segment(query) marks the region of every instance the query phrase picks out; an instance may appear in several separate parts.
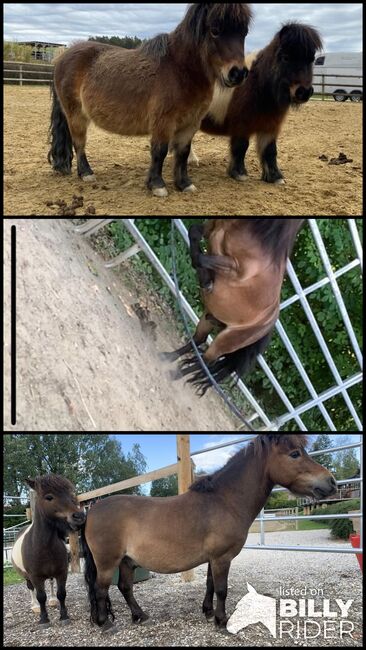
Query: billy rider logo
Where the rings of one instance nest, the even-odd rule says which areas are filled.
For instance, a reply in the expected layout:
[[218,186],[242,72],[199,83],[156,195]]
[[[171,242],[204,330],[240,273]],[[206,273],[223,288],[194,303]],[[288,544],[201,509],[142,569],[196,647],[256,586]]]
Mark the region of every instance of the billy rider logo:
[[332,639],[341,640],[347,637],[353,640],[354,624],[349,618],[353,600],[344,601],[340,599],[332,600],[325,598],[323,589],[310,589],[280,588],[280,596],[279,605],[277,599],[259,594],[251,585],[247,584],[248,592],[238,604],[234,613],[228,622],[227,629],[231,634],[236,634],[254,624],[261,623],[266,627],[273,638],[300,640],[298,639]]

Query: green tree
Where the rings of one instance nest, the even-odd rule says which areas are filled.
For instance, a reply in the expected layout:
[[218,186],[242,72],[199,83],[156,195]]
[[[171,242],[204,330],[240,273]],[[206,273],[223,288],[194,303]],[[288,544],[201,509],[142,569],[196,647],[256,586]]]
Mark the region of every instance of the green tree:
[[335,473],[337,480],[342,481],[354,477],[360,469],[359,461],[357,457],[356,453],[354,449],[350,449],[337,453],[335,461]]
[[165,497],[174,496],[178,495],[178,479],[177,475],[172,475],[170,477],[153,481],[150,494],[151,497]]
[[[30,476],[52,473],[57,473],[65,476],[74,483],[79,493],[88,491],[124,480],[146,472],[146,461],[141,452],[139,445],[134,445],[132,452],[125,454],[120,442],[105,434],[7,434],[4,437],[4,489],[5,493],[18,496],[25,493],[24,479]],[[136,487],[122,493],[140,494],[140,488]]]
[[144,41],[135,36],[136,37],[130,37],[128,36],[124,37],[112,36],[114,37],[100,36],[95,37],[91,37],[87,40],[91,41],[98,42],[105,44],[113,45],[127,49],[135,49],[141,46],[144,42]]
[[[333,447],[333,443],[331,437],[327,434],[319,434],[313,443],[311,451],[319,451]],[[332,472],[334,472],[334,464],[332,454],[324,454],[324,455],[315,456],[314,460]]]

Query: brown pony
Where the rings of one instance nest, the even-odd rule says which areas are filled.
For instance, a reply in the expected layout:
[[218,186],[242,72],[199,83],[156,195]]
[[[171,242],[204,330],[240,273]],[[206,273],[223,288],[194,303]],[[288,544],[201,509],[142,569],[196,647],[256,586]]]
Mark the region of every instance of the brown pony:
[[[240,377],[252,368],[258,355],[263,353],[268,345],[274,327],[279,315],[281,289],[286,269],[286,262],[291,252],[297,233],[305,220],[288,218],[242,218],[238,219],[208,219],[205,224],[193,225],[189,231],[192,262],[198,273],[205,309],[193,338],[197,346],[202,346],[216,327],[220,332],[202,356],[216,382],[222,382],[235,372]],[[198,394],[204,395],[211,384],[195,354],[180,362],[180,370],[171,378],[178,379],[183,376],[190,376],[189,382],[196,386]],[[173,361],[193,350],[189,343],[176,351],[162,354],[163,359]],[[207,240],[207,255],[202,254],[200,244],[204,236]]]
[[216,87],[213,100],[208,113],[201,125],[201,130],[210,134],[231,137],[231,159],[228,172],[232,178],[244,182],[248,178],[245,166],[245,158],[251,137],[257,135],[257,148],[262,168],[262,180],[269,183],[284,184],[283,175],[277,164],[277,140],[290,107],[298,107],[307,102],[313,94],[313,64],[316,52],[322,48],[322,41],[318,32],[312,27],[296,23],[287,23],[275,36],[271,43],[254,57],[254,61],[249,65],[250,55],[247,59],[250,70],[245,84],[240,88],[233,90]]
[[[57,595],[60,605],[60,618],[61,624],[67,624],[71,622],[65,605],[68,565],[67,551],[64,539],[68,532],[77,530],[85,523],[85,513],[81,510],[75,494],[75,489],[71,482],[61,476],[50,474],[25,481],[36,493],[35,509],[32,523],[21,532],[12,550],[12,562],[14,567],[26,580],[32,596],[32,608],[34,612],[40,611],[39,627],[48,628],[50,624],[46,607],[46,600],[45,581],[50,578],[52,595],[50,604],[53,604],[53,578],[57,583]],[[34,588],[40,609],[36,605],[34,598]]]
[[[116,629],[108,617],[114,618],[108,593],[115,570],[119,567],[119,588],[131,610],[133,623],[141,623],[149,619],[133,596],[133,571],[137,565],[159,573],[168,574],[186,571],[208,562],[207,592],[203,605],[203,612],[209,622],[214,618],[218,627],[225,628],[228,619],[225,610],[230,566],[232,561],[242,550],[252,523],[266,503],[274,486],[279,484],[297,495],[321,498],[334,494],[337,488],[336,481],[328,470],[312,460],[305,450],[306,435],[261,434],[245,448],[235,455],[223,469],[194,483],[188,492],[177,497],[157,498],[134,496],[113,496],[100,501],[90,509],[82,538],[85,556],[85,577],[88,585],[92,620],[107,633]],[[213,598],[216,592],[218,606],[214,612]]]
[[94,42],[85,42],[73,46],[60,57],[55,65],[51,127],[51,148],[48,159],[56,171],[66,174],[71,172],[74,145],[77,156],[78,175],[84,180],[93,182],[94,176],[85,154],[87,127],[92,120],[99,128],[122,135],[151,135],[151,164],[147,184],[155,196],[167,196],[167,190],[161,173],[170,141],[175,151],[175,182],[177,189],[190,193],[196,189],[188,176],[187,165],[192,139],[209,107],[212,98],[215,81],[225,87],[240,86],[248,72],[244,65],[244,42],[251,20],[251,10],[246,3],[194,3],[189,8],[184,19],[172,33],[159,35],[135,50],[128,50]]

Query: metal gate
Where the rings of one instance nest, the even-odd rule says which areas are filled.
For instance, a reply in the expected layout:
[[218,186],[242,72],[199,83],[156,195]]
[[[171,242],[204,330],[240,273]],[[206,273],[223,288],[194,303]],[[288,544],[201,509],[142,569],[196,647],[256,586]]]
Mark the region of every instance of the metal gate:
[[[294,295],[281,304],[282,312],[295,303],[299,303],[304,311],[334,380],[333,384],[323,394],[318,394],[280,319],[276,325],[276,330],[311,397],[308,401],[295,407],[277,379],[274,373],[262,356],[257,359],[261,367],[285,408],[284,414],[272,421],[243,381],[239,381],[238,387],[252,408],[252,414],[246,419],[259,431],[272,431],[281,430],[288,422],[295,421],[299,431],[308,431],[301,415],[315,408],[319,410],[329,431],[338,431],[325,403],[336,396],[342,396],[358,431],[362,431],[362,423],[348,391],[362,381],[362,353],[337,280],[359,266],[362,273],[363,252],[361,242],[355,219],[347,219],[348,225],[355,248],[355,258],[342,268],[334,272],[323,240],[316,219],[307,219],[324,268],[324,278],[311,286],[303,287],[291,261],[288,262],[288,275],[294,289]],[[355,358],[361,370],[346,379],[342,379],[307,297],[328,284],[331,288],[353,350]],[[114,221],[119,221],[135,240],[135,245],[106,264],[107,269],[115,267],[142,251],[159,274],[174,296],[177,296],[175,283],[141,233],[138,227],[138,219],[92,219],[75,229],[77,233],[89,235],[95,233],[101,228]],[[182,307],[193,323],[197,325],[198,317],[184,296],[180,293]],[[173,219],[176,228],[188,246],[188,233],[182,219]]]

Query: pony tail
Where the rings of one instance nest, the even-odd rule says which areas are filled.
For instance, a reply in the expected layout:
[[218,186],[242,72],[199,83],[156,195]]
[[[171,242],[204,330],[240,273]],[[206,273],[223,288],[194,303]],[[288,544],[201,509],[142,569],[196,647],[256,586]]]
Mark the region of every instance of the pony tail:
[[[216,382],[220,384],[236,373],[238,380],[252,369],[256,362],[258,355],[263,354],[270,342],[273,331],[271,332],[255,343],[246,347],[225,355],[210,365],[209,370]],[[192,375],[187,381],[197,388],[197,394],[202,398],[212,385],[210,380],[206,374],[202,369],[196,356],[188,359],[181,361],[179,365],[184,374]]]
[[[97,571],[93,556],[86,540],[85,533],[85,524],[81,530],[81,541],[85,564],[84,571],[84,577],[87,585],[91,610],[91,614],[90,618],[91,622],[99,625],[98,618],[98,612],[96,594],[96,587]],[[106,599],[107,612],[111,617],[114,622],[115,618],[112,608],[109,596],[107,596]]]
[[62,110],[61,106],[54,84],[51,87],[52,102],[51,121],[49,131],[49,139],[51,147],[48,154],[48,162],[52,165],[54,170],[63,174],[67,175],[71,173],[71,169],[73,157],[73,148],[71,135],[65,115]]

